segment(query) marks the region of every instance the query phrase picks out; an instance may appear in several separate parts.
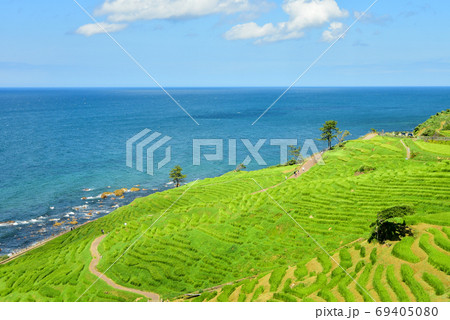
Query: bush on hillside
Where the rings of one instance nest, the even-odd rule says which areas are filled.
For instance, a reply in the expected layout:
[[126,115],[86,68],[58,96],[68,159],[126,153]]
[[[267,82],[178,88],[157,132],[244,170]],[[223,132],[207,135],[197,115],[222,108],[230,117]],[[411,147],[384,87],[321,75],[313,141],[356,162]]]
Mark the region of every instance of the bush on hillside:
[[370,172],[376,170],[376,168],[374,167],[369,166],[365,165],[363,165],[354,173],[365,173]]
[[422,134],[422,136],[434,136],[434,135],[436,132],[437,131],[431,128],[429,128],[425,130]]
[[375,239],[380,243],[384,243],[386,240],[397,241],[404,237],[408,235],[412,235],[412,231],[406,224],[404,218],[405,217],[413,214],[414,212],[413,208],[406,206],[396,206],[389,208],[382,211],[377,214],[377,220],[370,225],[372,228],[372,233],[368,241],[370,242]]

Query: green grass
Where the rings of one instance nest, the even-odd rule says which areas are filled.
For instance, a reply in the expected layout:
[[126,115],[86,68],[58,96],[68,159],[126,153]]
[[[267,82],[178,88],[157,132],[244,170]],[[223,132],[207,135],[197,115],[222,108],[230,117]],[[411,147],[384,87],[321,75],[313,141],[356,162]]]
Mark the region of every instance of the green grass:
[[321,265],[323,270],[322,271],[323,273],[327,273],[331,270],[332,266],[332,264],[331,260],[327,254],[323,253],[322,253],[317,256],[318,260]]
[[[436,132],[439,132],[441,130],[442,122],[446,123],[447,125],[450,124],[450,110],[448,109],[447,109],[432,116],[422,123],[417,126],[414,131],[416,135],[419,131],[429,131],[428,135],[432,135]],[[444,130],[448,130],[446,125],[444,124],[443,128]]]
[[387,282],[395,294],[399,302],[409,302],[410,300],[408,296],[398,280],[396,274],[395,276],[394,266],[392,265],[388,265],[386,269],[386,276]]
[[289,302],[296,302],[297,300],[298,299],[294,296],[286,293],[274,293],[273,296],[273,298],[280,301]]
[[318,296],[324,299],[325,301],[330,302],[336,302],[338,301],[336,297],[332,294],[332,292],[326,289],[323,289],[318,292]]
[[[102,258],[97,269],[104,271],[126,252],[108,271],[107,275],[121,286],[159,293],[163,299],[173,299],[187,293],[209,288],[248,277],[271,273],[275,270],[304,264],[316,257],[326,274],[319,273],[311,286],[298,285],[287,293],[303,300],[328,285],[334,285],[352,300],[341,283],[342,277],[337,271],[329,277],[333,263],[301,229],[264,193],[254,193],[261,189],[252,179],[258,181],[264,188],[283,183],[266,191],[327,251],[334,252],[352,241],[370,235],[370,223],[375,220],[377,213],[388,207],[403,205],[414,207],[416,214],[407,218],[413,222],[427,222],[436,225],[448,225],[450,182],[447,160],[437,160],[437,154],[414,147],[422,153],[412,160],[404,160],[404,148],[397,138],[377,137],[371,140],[355,140],[326,153],[324,159],[326,165],[313,167],[298,179],[283,180],[287,170],[294,170],[295,166],[274,167],[252,172],[231,172],[219,177],[205,180],[138,199],[106,216],[55,239],[7,264],[0,266],[0,301],[30,300],[43,301],[76,301],[96,279],[87,269],[91,260],[89,248],[93,240],[101,235],[101,229],[108,230],[109,234],[98,247]],[[142,296],[113,289],[100,279],[81,297],[80,301],[133,301]],[[428,255],[430,262],[446,270],[448,263],[442,259],[443,252],[427,241],[422,246]],[[242,284],[242,292],[253,298],[258,289],[255,279]],[[363,165],[378,168],[370,174],[355,176],[355,171]],[[357,262],[349,259],[345,249],[339,252],[340,263],[349,266]],[[299,268],[294,272],[298,280],[306,279],[305,269]],[[128,246],[154,222],[157,222],[127,251]],[[271,287],[279,289],[281,279],[272,279]],[[331,299],[327,292],[332,290],[328,286],[322,294]],[[220,300],[230,299],[222,291]],[[155,220],[170,207],[161,220]],[[361,247],[360,252],[365,257],[365,247]],[[367,264],[362,274],[372,267]]]
[[414,277],[414,271],[409,265],[403,264],[401,266],[401,271],[402,279],[408,286],[418,302],[429,302],[430,298],[428,294]]
[[249,294],[253,292],[256,285],[257,285],[258,281],[258,279],[254,279],[250,280],[246,280],[242,286],[241,291],[242,292],[246,294]]
[[450,256],[443,253],[430,244],[430,238],[429,234],[423,234],[419,241],[419,245],[427,254],[429,263],[434,266],[438,269],[444,272],[448,275],[450,274]]
[[339,253],[340,260],[340,264],[343,268],[347,269],[353,266],[351,255],[348,250],[344,248],[345,249],[341,249]]
[[271,293],[272,292],[278,291],[277,290],[280,285],[282,280],[286,273],[287,269],[288,268],[276,268],[272,273],[269,279],[270,289]]
[[236,289],[240,284],[238,283],[239,284],[229,285],[228,285],[222,288],[221,292],[217,298],[217,301],[220,302],[227,302],[229,301],[229,297]]
[[294,276],[298,279],[296,280],[301,280],[308,275],[308,271],[305,265],[303,264],[299,264],[301,265],[297,265],[297,267],[294,271]]
[[369,280],[369,276],[371,272],[373,266],[370,262],[365,266],[364,270],[360,276],[357,281],[356,290],[360,293],[362,297],[365,302],[370,302],[374,301],[374,300],[367,291],[366,286]]
[[450,228],[446,227],[444,227],[443,226],[442,231],[446,234],[447,238],[450,238]]
[[251,301],[256,301],[260,295],[264,292],[264,287],[260,286],[255,290],[255,291],[252,297]]
[[420,258],[418,257],[412,252],[411,247],[415,240],[413,237],[405,237],[400,241],[395,244],[392,250],[392,254],[396,257],[398,258],[412,263],[416,263],[420,261]]
[[379,297],[381,302],[390,302],[392,301],[390,296],[387,290],[382,282],[382,279],[384,270],[384,266],[380,264],[376,267],[373,280],[373,286]]
[[424,272],[422,276],[422,279],[430,285],[434,290],[436,295],[443,295],[445,292],[445,288],[443,284],[440,280],[439,278],[432,274],[425,272]]
[[427,231],[433,234],[434,238],[434,243],[443,249],[447,251],[450,251],[450,240],[442,234],[439,230],[434,228],[431,228],[428,230]]
[[360,256],[364,258],[366,255],[366,247],[362,246],[361,245],[360,252]]
[[377,261],[377,249],[376,247],[372,249],[370,256],[370,260],[372,264],[375,264]]

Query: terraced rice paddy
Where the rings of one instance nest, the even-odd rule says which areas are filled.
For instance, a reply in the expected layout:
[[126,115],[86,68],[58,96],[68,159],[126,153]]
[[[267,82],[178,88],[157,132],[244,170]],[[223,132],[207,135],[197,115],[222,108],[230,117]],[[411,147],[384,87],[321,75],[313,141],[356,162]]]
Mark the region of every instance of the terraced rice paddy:
[[[371,140],[351,140],[344,147],[325,153],[325,166],[317,165],[297,179],[283,179],[296,168],[283,166],[252,172],[233,172],[217,178],[194,182],[182,187],[135,200],[132,204],[118,209],[107,216],[67,234],[5,265],[0,265],[0,296],[2,301],[30,300],[47,301],[78,301],[142,301],[142,297],[110,288],[101,279],[89,288],[96,278],[87,270],[91,259],[89,246],[103,228],[108,234],[98,247],[102,257],[98,269],[122,286],[158,293],[166,300],[211,301],[396,301],[448,301],[449,279],[448,231],[450,207],[450,162],[445,155],[422,149],[411,140],[405,141],[412,151],[419,150],[415,159],[405,160],[405,150],[399,139],[377,137]],[[413,225],[414,237],[383,245],[365,242],[371,233],[370,226],[379,211],[399,204],[414,207],[415,215],[406,218]],[[377,168],[365,174],[355,176],[355,171],[363,165]],[[325,254],[315,241],[332,254],[332,258]],[[257,194],[260,189],[280,184]],[[128,245],[135,242],[127,252]]]

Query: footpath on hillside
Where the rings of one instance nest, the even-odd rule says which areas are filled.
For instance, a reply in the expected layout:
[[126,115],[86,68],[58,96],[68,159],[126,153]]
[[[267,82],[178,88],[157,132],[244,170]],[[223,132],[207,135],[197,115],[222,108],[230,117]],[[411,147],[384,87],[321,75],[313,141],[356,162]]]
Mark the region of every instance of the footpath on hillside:
[[404,140],[400,140],[400,141],[405,148],[407,153],[406,155],[406,159],[409,160],[410,158],[411,153],[410,148],[402,141]]
[[133,293],[145,296],[152,301],[156,302],[162,300],[158,294],[151,292],[143,291],[135,289],[122,286],[116,283],[111,279],[104,274],[100,272],[96,269],[97,266],[100,261],[101,257],[98,251],[98,246],[102,240],[107,236],[103,235],[94,240],[91,245],[90,249],[92,257],[93,258],[89,266],[89,270],[91,273],[105,281],[108,285],[116,289]]
[[[321,159],[325,151],[322,151],[317,154],[315,154],[310,157],[303,163],[297,167],[292,175],[285,180],[275,185],[257,191],[251,194],[254,194],[267,191],[268,190],[277,187],[285,182],[286,180],[300,177],[302,175],[308,171],[319,162],[318,161],[317,159]],[[364,140],[369,140],[377,136],[379,134],[375,133],[369,133],[359,139]],[[405,149],[406,147],[408,151],[408,160],[409,158],[409,148],[407,147],[405,145]]]

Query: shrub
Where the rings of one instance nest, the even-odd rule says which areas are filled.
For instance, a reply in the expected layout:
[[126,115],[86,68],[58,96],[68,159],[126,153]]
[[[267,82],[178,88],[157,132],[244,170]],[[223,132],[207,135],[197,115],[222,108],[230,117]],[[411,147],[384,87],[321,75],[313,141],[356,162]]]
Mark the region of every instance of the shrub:
[[373,286],[379,297],[382,302],[388,302],[392,301],[390,296],[388,292],[381,282],[384,269],[384,266],[380,264],[376,268],[373,280]]
[[428,295],[422,287],[417,281],[414,277],[414,272],[410,266],[402,263],[401,267],[401,271],[402,279],[408,286],[418,302],[428,302],[430,301],[430,297]]
[[425,130],[422,134],[422,136],[433,136],[435,134],[436,130],[431,128],[429,128]]
[[440,270],[446,273],[447,275],[450,274],[450,257],[438,250],[429,243],[429,234],[423,234],[419,241],[419,245],[428,255],[428,262],[435,267]]
[[410,301],[408,296],[395,275],[393,265],[389,265],[387,268],[386,273],[387,282],[392,289],[396,295],[399,302],[408,302]]
[[377,248],[373,248],[370,255],[370,259],[373,265],[374,264],[375,264],[377,260]]
[[413,263],[416,263],[420,261],[420,258],[419,258],[412,252],[411,247],[415,239],[412,237],[406,237],[401,240],[401,241],[396,243],[393,248],[392,250],[392,254],[396,257],[403,260]]
[[411,229],[406,225],[405,221],[405,217],[414,214],[413,208],[406,206],[395,206],[386,209],[382,211],[377,214],[377,220],[370,225],[372,229],[372,233],[368,241],[370,242],[374,239],[383,244],[386,240],[396,241],[408,235],[412,235]]
[[361,246],[361,245],[362,244],[359,243],[355,244],[354,249],[356,250],[360,250]]
[[369,166],[365,165],[363,165],[356,170],[356,173],[365,173],[370,172],[376,170],[376,168],[374,167]]
[[434,291],[435,291],[436,295],[443,295],[445,291],[445,288],[443,284],[439,279],[439,278],[432,274],[425,272],[424,272],[422,276],[422,279],[432,287],[433,287]]

